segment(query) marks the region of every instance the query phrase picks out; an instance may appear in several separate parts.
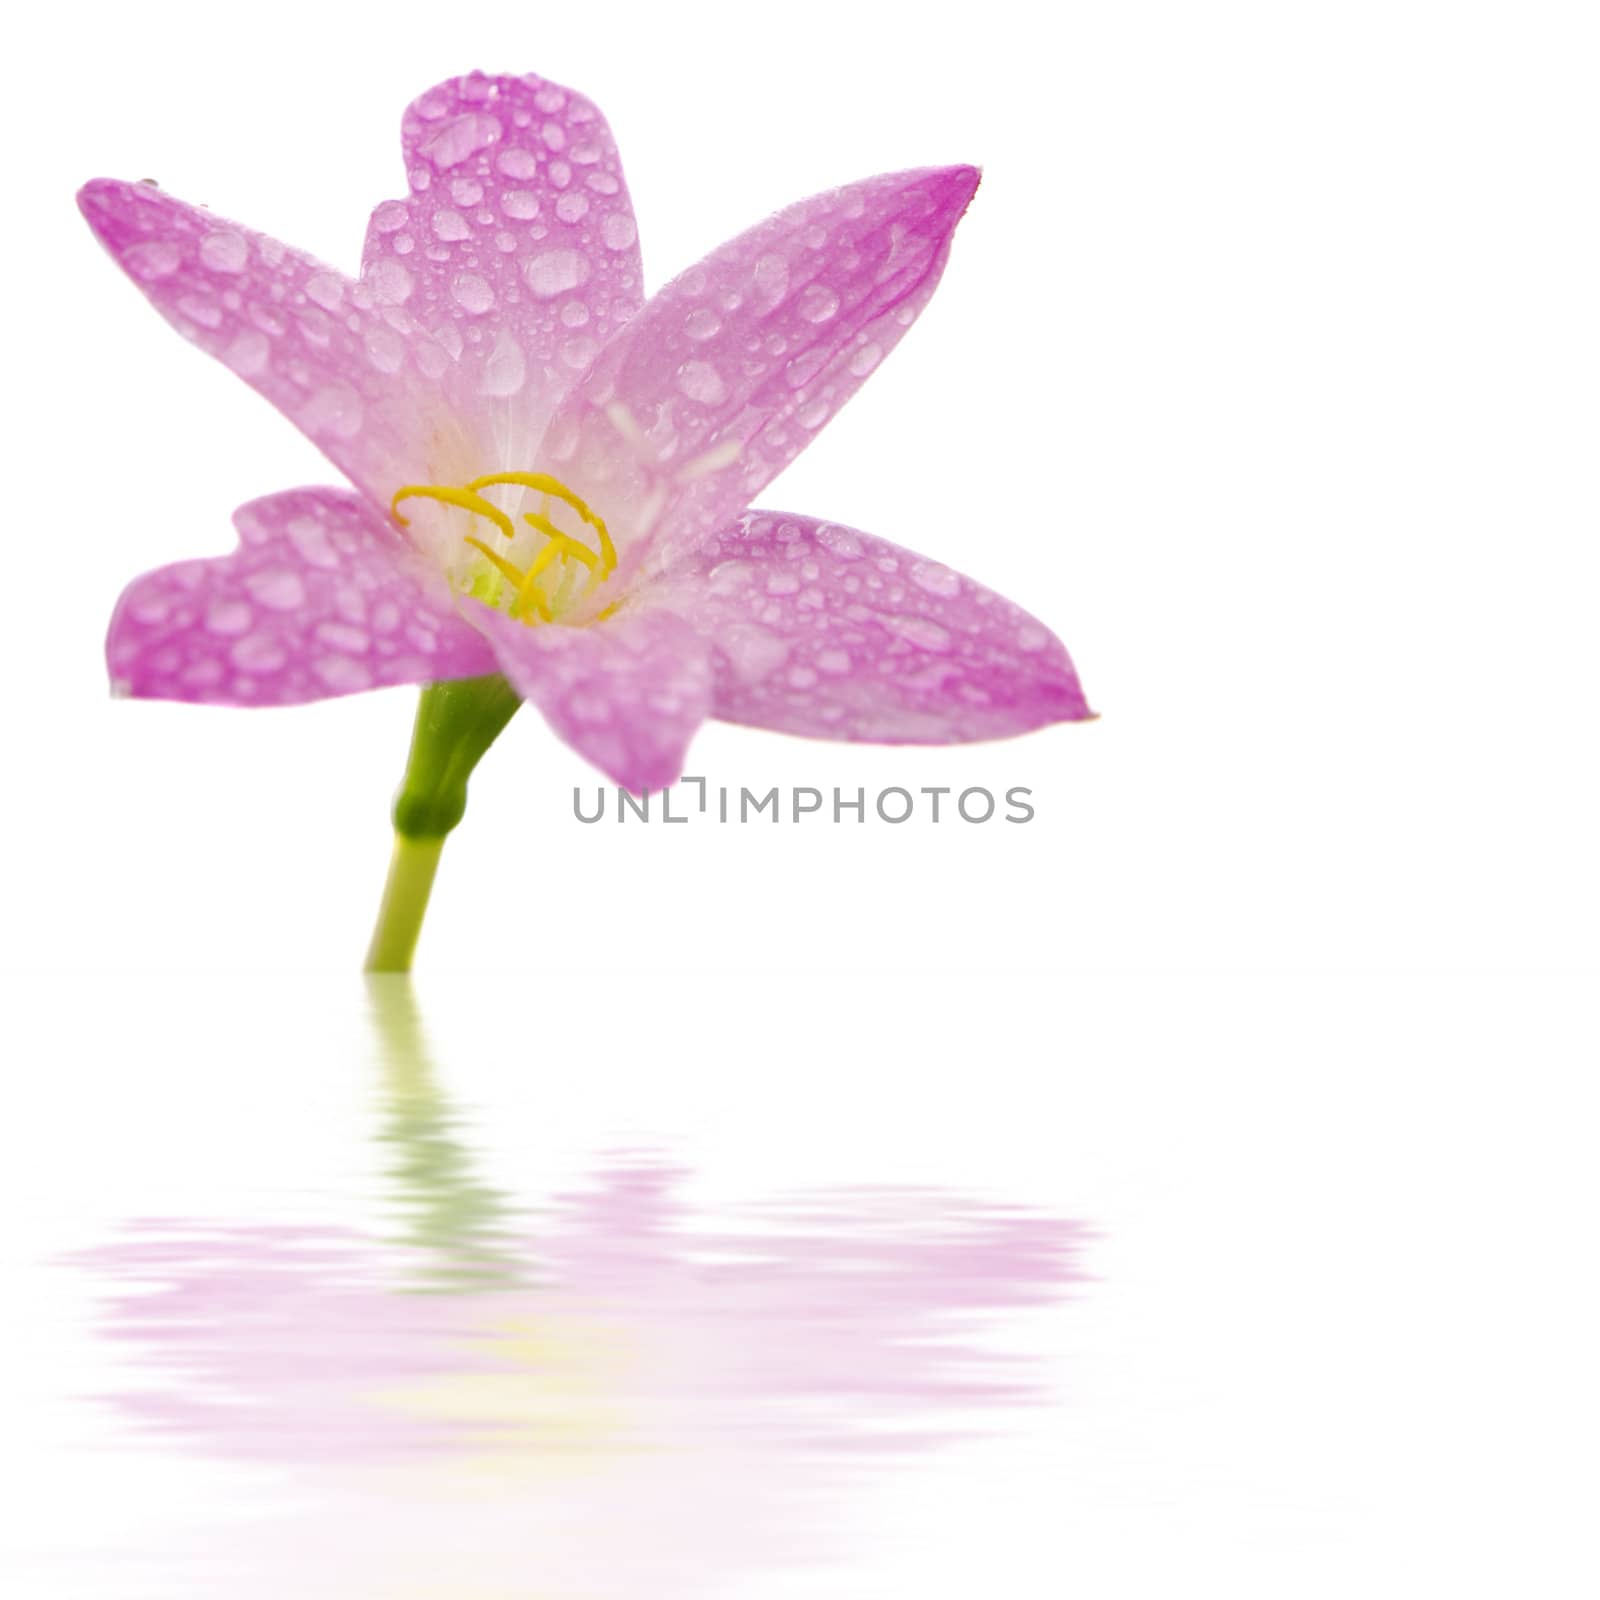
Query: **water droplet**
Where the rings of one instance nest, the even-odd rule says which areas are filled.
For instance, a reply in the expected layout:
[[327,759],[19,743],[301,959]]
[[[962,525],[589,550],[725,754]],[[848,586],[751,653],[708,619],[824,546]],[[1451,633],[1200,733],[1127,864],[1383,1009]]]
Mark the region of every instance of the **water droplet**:
[[534,177],[538,169],[538,159],[534,153],[522,147],[510,147],[501,151],[497,157],[496,164],[501,173],[513,179],[524,180]]
[[558,122],[547,121],[541,129],[541,138],[549,149],[557,151],[564,149],[567,142],[565,131]]
[[456,204],[465,207],[477,206],[483,195],[483,186],[474,178],[462,177],[454,180],[451,185],[451,196]]
[[753,270],[753,281],[763,311],[770,311],[780,303],[788,290],[788,265],[780,255],[768,254],[758,258]]
[[318,640],[332,648],[351,655],[364,653],[370,647],[370,639],[365,630],[352,624],[332,621],[325,621],[317,625],[315,632]]
[[454,166],[497,140],[501,133],[501,125],[495,118],[483,113],[467,113],[446,124],[420,147],[420,153],[442,170]]
[[705,404],[716,404],[726,397],[726,386],[718,370],[708,362],[696,360],[685,363],[678,371],[676,381],[678,389],[689,398]]
[[344,384],[326,386],[315,393],[301,415],[302,424],[312,435],[323,434],[339,439],[352,439],[361,431],[364,413],[362,401],[354,389]]
[[837,293],[829,286],[812,282],[801,294],[797,308],[800,316],[809,323],[818,324],[826,322],[837,314],[840,302]]
[[591,365],[600,347],[595,339],[586,335],[579,335],[564,342],[561,348],[561,357],[564,364],[574,371],[583,371]]
[[560,319],[565,326],[572,328],[585,326],[590,321],[590,312],[581,300],[572,300],[565,303],[561,309]]
[[208,632],[224,636],[242,635],[250,628],[253,618],[251,607],[242,600],[229,598],[215,600],[208,608],[203,623]]
[[214,271],[228,273],[237,273],[244,269],[248,256],[248,244],[243,235],[233,230],[223,230],[208,235],[203,241],[200,248],[200,259],[204,265]]
[[321,657],[313,663],[313,670],[326,687],[335,692],[358,692],[372,686],[372,673],[365,663],[350,656]]
[[931,594],[946,598],[952,597],[959,593],[961,586],[960,576],[948,567],[930,561],[918,561],[911,568],[910,575],[912,582]]
[[515,394],[522,388],[526,374],[525,358],[521,347],[508,331],[501,330],[488,360],[484,363],[479,385],[479,392],[487,396],[504,397]]
[[125,252],[124,261],[130,271],[142,281],[155,281],[171,275],[180,266],[181,252],[174,242],[166,240],[155,240],[133,245]]
[[764,587],[769,595],[779,596],[797,593],[801,586],[798,576],[791,572],[780,569],[771,572]]
[[388,201],[379,205],[373,213],[372,226],[376,232],[384,234],[392,233],[404,227],[408,220],[408,211],[406,205],[399,201]]
[[1051,636],[1045,629],[1036,624],[1029,622],[1020,627],[1017,633],[1017,645],[1019,650],[1029,653],[1039,652],[1049,644]]
[[222,358],[227,365],[241,377],[248,378],[258,375],[267,367],[270,355],[270,344],[265,335],[253,329],[240,330],[223,352]]
[[851,658],[847,652],[841,649],[830,649],[820,652],[815,658],[816,666],[822,671],[831,675],[842,675],[849,672],[851,667]]
[[230,648],[229,659],[235,668],[243,672],[268,673],[281,669],[287,663],[287,654],[280,644],[269,634],[254,633],[240,639]]
[[544,251],[530,259],[524,267],[525,280],[532,293],[539,298],[550,298],[576,288],[586,280],[589,270],[587,259],[575,249],[556,248]]
[[492,309],[495,303],[494,293],[486,279],[476,273],[461,273],[453,281],[451,289],[452,296],[458,305],[470,315],[480,315]]
[[787,675],[787,680],[791,687],[798,689],[804,689],[814,686],[818,680],[818,674],[814,669],[804,666],[794,666]]
[[882,359],[883,351],[876,343],[867,343],[858,349],[852,356],[848,364],[848,370],[853,376],[864,377],[871,373]]
[[620,183],[612,174],[602,171],[598,171],[588,175],[585,180],[587,188],[596,193],[607,197],[619,193]]
[[559,197],[555,206],[556,215],[563,222],[574,223],[582,219],[588,212],[590,203],[587,197],[580,192],[566,193]]
[[206,297],[198,295],[184,295],[177,300],[177,309],[192,321],[200,326],[210,329],[214,329],[220,326],[223,319],[221,307],[214,301]]
[[538,198],[532,192],[521,190],[511,190],[500,195],[500,206],[506,216],[516,220],[531,220],[539,214],[540,206]]
[[305,602],[306,594],[303,582],[298,574],[287,568],[270,568],[250,575],[245,582],[252,599],[267,609],[281,611],[295,610]]
[[842,560],[857,560],[864,554],[859,539],[851,530],[832,524],[823,524],[817,528],[815,536],[818,543]]
[[383,260],[372,264],[365,279],[377,303],[381,305],[397,305],[406,301],[413,291],[413,278],[410,270],[398,262],[390,260]]
[[633,218],[626,213],[613,213],[605,218],[601,230],[603,239],[607,247],[615,252],[627,249],[633,245],[637,237],[637,230]]
[[713,338],[721,330],[722,322],[717,313],[709,308],[702,307],[695,310],[685,319],[684,330],[689,338],[698,342]]
[[398,372],[403,363],[405,348],[402,340],[390,329],[380,327],[369,330],[364,341],[364,348],[369,361],[376,370],[388,374]]
[[947,652],[951,646],[951,636],[945,628],[930,619],[914,616],[885,615],[878,618],[884,627],[896,636],[921,649],[937,653]]
[[446,241],[460,241],[471,237],[471,228],[465,218],[458,212],[448,209],[441,209],[434,212],[431,221],[431,230],[438,239]]

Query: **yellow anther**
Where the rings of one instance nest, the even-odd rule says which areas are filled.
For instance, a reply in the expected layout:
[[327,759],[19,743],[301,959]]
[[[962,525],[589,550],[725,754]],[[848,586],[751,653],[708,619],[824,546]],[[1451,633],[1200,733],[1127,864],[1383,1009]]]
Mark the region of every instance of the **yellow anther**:
[[509,581],[515,586],[520,586],[524,578],[524,573],[511,562],[473,536],[465,536],[464,542],[477,550]]
[[544,534],[551,542],[545,549],[559,549],[563,555],[581,562],[592,569],[600,566],[601,558],[580,542],[563,533],[545,516],[535,513],[524,513],[524,520]]
[[515,538],[515,529],[510,516],[473,491],[475,485],[464,488],[436,485],[408,485],[396,492],[391,502],[391,511],[402,526],[408,525],[408,519],[399,513],[398,506],[402,499],[417,497],[425,498],[464,509],[493,521],[510,540]]
[[504,472],[485,475],[470,481],[466,486],[467,491],[476,491],[492,485],[512,485],[531,489],[563,501],[586,523],[595,529],[600,548],[601,558],[608,573],[615,568],[617,561],[616,551],[604,521],[573,491],[555,477],[540,473]]
[[538,581],[539,576],[561,553],[557,544],[550,543],[540,550],[522,577],[511,610],[511,615],[516,616],[531,602],[543,620],[550,621],[554,614],[551,605]]
[[[398,509],[402,500],[422,497],[490,520],[513,546],[518,533],[511,515],[486,499],[480,490],[501,485],[529,489],[545,496],[544,510],[522,514],[523,520],[546,539],[525,570],[475,536],[464,535],[464,542],[484,557],[491,569],[514,588],[509,615],[531,622],[530,607],[542,621],[552,621],[569,607],[580,572],[588,571],[580,599],[604,582],[617,565],[617,552],[604,522],[575,492],[547,473],[502,472],[483,475],[460,487],[448,485],[406,485],[393,494],[391,512],[402,527],[410,522]],[[596,532],[599,553],[557,527],[548,514],[551,497],[562,501]],[[540,576],[559,562],[562,570],[553,595],[547,594]],[[483,574],[471,582],[468,592],[476,594],[486,578],[490,589],[482,598],[490,599],[499,580]],[[608,617],[616,609],[615,604],[600,614]]]

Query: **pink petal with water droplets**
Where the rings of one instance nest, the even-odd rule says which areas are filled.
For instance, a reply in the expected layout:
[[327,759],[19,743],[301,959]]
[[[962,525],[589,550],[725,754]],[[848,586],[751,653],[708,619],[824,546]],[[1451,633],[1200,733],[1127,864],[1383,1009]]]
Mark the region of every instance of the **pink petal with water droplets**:
[[530,626],[474,602],[468,610],[494,645],[501,670],[519,694],[538,707],[558,735],[615,782],[636,793],[665,788],[680,776],[687,747],[710,709],[711,675],[707,649],[693,629],[668,611],[627,611],[590,627]]
[[410,547],[361,497],[345,490],[314,488],[279,493],[244,505],[234,515],[241,547],[226,557],[186,561],[148,573],[127,586],[114,613],[107,640],[107,662],[116,691],[138,697],[242,705],[296,704],[389,685],[428,682],[494,672],[496,660],[480,634],[462,620],[437,575],[420,565]]
[[456,358],[449,381],[459,415],[478,418],[483,458],[472,470],[531,469],[543,429],[563,393],[642,303],[642,275],[635,222],[614,139],[592,101],[538,77],[492,77],[477,73],[438,85],[418,98],[404,115],[403,142],[412,195],[378,206],[368,227],[363,279],[385,298],[401,300]]
[[103,245],[177,331],[226,364],[302,429],[349,478],[383,504],[401,482],[414,481],[436,452],[432,417],[442,406],[423,367],[444,364],[446,357],[398,306],[378,304],[367,288],[277,241],[177,200],[148,184],[96,179],[79,191],[79,207]]
[[978,183],[977,169],[961,166],[882,175],[802,201],[728,243],[661,290],[610,344],[558,409],[545,440],[544,461],[606,517],[624,555],[624,574],[658,571],[730,522],[822,427],[903,335],[931,295],[946,260],[950,238]]
[[714,717],[812,737],[871,742],[940,744],[997,738],[1091,715],[1066,649],[1050,631],[1017,606],[951,569],[853,529],[786,513],[751,511],[636,595],[636,605],[669,609],[696,628],[713,647]]

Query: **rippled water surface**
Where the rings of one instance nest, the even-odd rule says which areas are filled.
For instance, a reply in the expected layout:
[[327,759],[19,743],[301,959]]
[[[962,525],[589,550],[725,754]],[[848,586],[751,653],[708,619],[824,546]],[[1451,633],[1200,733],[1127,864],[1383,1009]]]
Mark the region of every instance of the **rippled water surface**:
[[[204,1022],[144,1001],[143,1037],[167,1014],[175,1051],[210,1040],[218,1056],[151,1074],[193,1092],[132,1097],[106,1147],[145,1146],[173,1164],[130,1181],[135,1210],[98,1191],[95,1219],[71,1218],[72,1243],[48,1256],[83,1367],[59,1398],[83,1431],[79,1458],[96,1468],[80,1536],[48,1540],[35,1557],[62,1593],[396,1596],[691,1596],[847,1561],[876,1484],[913,1475],[1053,1402],[1039,1343],[1017,1336],[1061,1307],[1078,1273],[1081,1227],[1047,1209],[932,1182],[753,1181],[717,1198],[682,1147],[717,1139],[640,1133],[641,1118],[599,1096],[592,1149],[559,1079],[518,1084],[517,1108],[497,1130],[460,1109],[453,1080],[500,1081],[431,1040],[424,1003],[407,979],[375,979],[349,986],[207,997]],[[228,1176],[268,1171],[277,1141],[283,1182],[254,1193]],[[276,1062],[276,1078],[218,1076],[260,1054]],[[534,1135],[541,1095],[561,1137]],[[495,1038],[473,1006],[469,1040]],[[169,1188],[189,1209],[151,1206]],[[696,1114],[716,1122],[715,1095]]]

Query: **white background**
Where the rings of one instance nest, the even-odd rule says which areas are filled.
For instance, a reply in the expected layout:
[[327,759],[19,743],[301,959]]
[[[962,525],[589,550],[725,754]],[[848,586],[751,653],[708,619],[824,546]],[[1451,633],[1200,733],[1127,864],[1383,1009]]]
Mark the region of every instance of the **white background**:
[[[921,325],[761,503],[846,521],[957,566],[1029,607],[1067,640],[1101,721],[958,751],[826,746],[712,724],[689,761],[715,785],[1032,787],[1033,824],[581,828],[569,807],[591,774],[525,711],[486,760],[445,863],[418,964],[443,1010],[474,1017],[455,1060],[488,1127],[517,1128],[570,1076],[619,1085],[571,1116],[572,1153],[622,1127],[692,1158],[712,1197],[782,1181],[956,1181],[1056,1207],[1101,1230],[1092,1283],[1060,1324],[1062,1399],[1030,1456],[885,1504],[877,1565],[825,1592],[1056,1595],[1594,1592],[1591,1303],[1595,917],[1596,439],[1600,325],[1595,47],[1582,6],[1377,4],[896,7],[856,4],[349,8],[53,8],[18,41],[6,97],[8,438],[3,963],[18,1074],[15,1247],[22,1260],[150,1207],[224,1207],[219,1171],[276,1204],[341,1167],[258,1141],[215,1084],[244,1059],[263,1125],[286,1123],[333,1053],[284,1049],[281,1087],[241,1039],[355,970],[375,907],[414,696],[404,690],[273,713],[109,701],[100,644],[119,587],[150,565],[229,548],[233,506],[274,489],[337,477],[283,419],[170,331],[96,247],[70,199],[88,176],[144,177],[353,270],[370,206],[403,190],[397,124],[408,99],[457,70],[536,70],[596,98],[622,146],[652,287],[779,204],[879,169],[973,160],[986,176]],[[13,1361],[37,1425],[19,1432],[43,1527],[67,1515],[82,1464],[51,1420],[72,1319],[61,1310]],[[101,1506],[139,1495],[134,1465],[97,1490]]]

